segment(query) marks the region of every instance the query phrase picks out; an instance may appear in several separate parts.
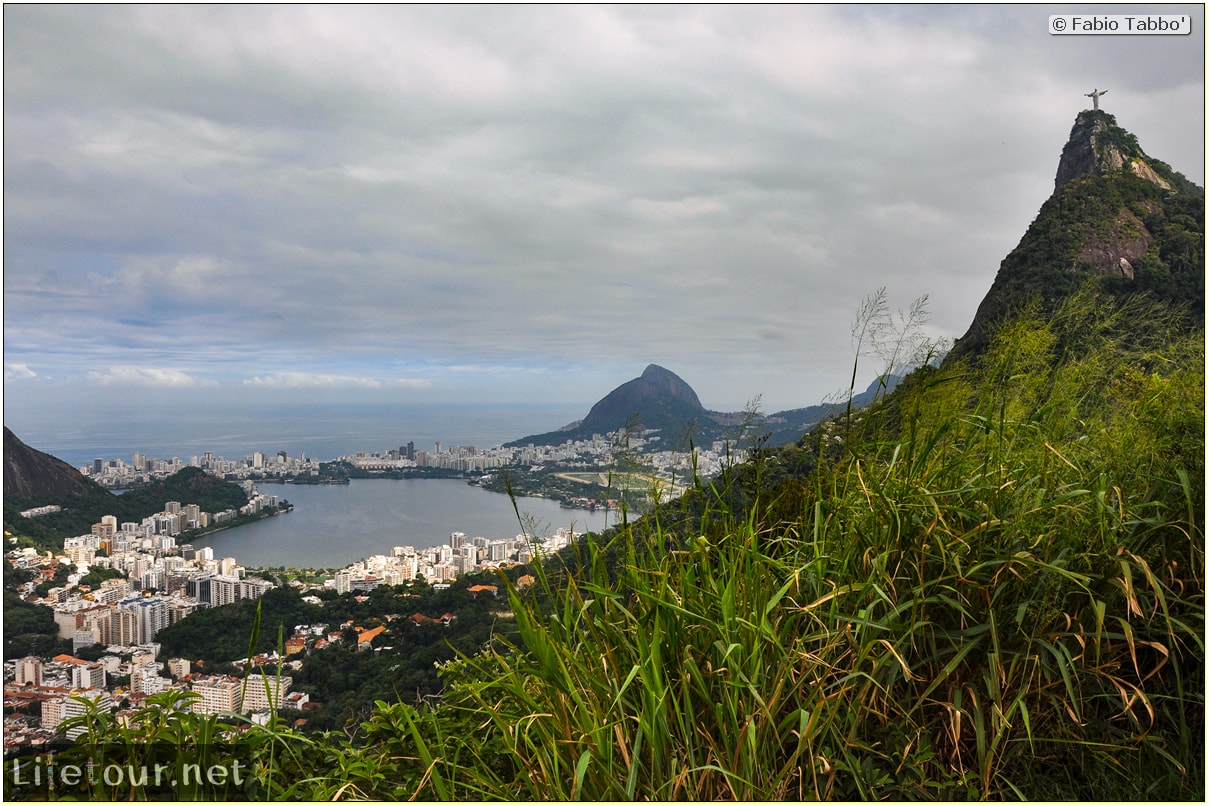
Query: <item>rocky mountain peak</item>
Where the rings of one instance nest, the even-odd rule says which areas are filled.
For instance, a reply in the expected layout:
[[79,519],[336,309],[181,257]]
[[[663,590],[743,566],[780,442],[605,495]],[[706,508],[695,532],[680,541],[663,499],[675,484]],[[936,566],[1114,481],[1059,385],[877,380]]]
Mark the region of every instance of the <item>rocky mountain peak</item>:
[[1090,174],[1097,175],[1120,170],[1127,167],[1137,176],[1167,189],[1172,186],[1151,168],[1135,137],[1117,125],[1114,116],[1099,109],[1082,111],[1077,117],[1061,156],[1055,180],[1055,190],[1073,179]]
[[1204,190],[1160,160],[1144,154],[1135,136],[1118,126],[1113,116],[1099,109],[1080,111],[1061,156],[1053,190],[1016,248],[1003,260],[992,286],[980,304],[968,331],[957,341],[950,355],[953,359],[979,354],[986,346],[993,326],[1030,299],[1039,300],[1047,311],[1055,310],[1064,298],[1091,278],[1104,278],[1100,287],[1113,294],[1149,293],[1156,298],[1186,306],[1193,313],[1204,310]]

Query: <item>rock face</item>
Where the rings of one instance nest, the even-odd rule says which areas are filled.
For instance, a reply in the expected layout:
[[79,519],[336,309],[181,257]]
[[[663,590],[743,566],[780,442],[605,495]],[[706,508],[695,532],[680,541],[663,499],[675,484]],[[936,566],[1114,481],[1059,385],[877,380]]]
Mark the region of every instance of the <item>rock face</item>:
[[1139,259],[1147,253],[1153,236],[1140,218],[1128,209],[1123,209],[1118,215],[1111,227],[1101,232],[1085,232],[1080,240],[1081,248],[1078,258],[1080,262],[1092,268],[1095,273],[1101,276],[1122,276],[1134,280],[1134,273],[1131,262]]
[[1055,180],[1055,191],[1073,179],[1090,174],[1097,175],[1119,170],[1128,165],[1135,175],[1169,190],[1171,186],[1150,167],[1135,138],[1117,126],[1114,116],[1100,110],[1086,110],[1077,117],[1061,156]]
[[4,472],[3,493],[6,498],[26,500],[60,498],[66,496],[85,496],[95,492],[97,486],[77,470],[61,460],[26,445],[5,426],[4,431]]

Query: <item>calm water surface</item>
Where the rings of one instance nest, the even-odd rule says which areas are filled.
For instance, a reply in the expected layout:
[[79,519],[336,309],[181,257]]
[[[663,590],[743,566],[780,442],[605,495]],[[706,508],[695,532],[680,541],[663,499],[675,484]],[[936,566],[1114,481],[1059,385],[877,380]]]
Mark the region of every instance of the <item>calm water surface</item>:
[[[410,545],[418,549],[447,544],[450,532],[462,531],[470,538],[479,536],[491,539],[513,538],[522,530],[510,499],[505,495],[484,490],[457,479],[354,480],[348,485],[289,485],[260,483],[260,491],[289,500],[296,507],[292,512],[209,535],[193,543],[195,548],[213,547],[215,557],[234,557],[244,566],[340,567],[374,554],[390,554],[393,546]],[[576,532],[600,531],[613,524],[616,514],[562,508],[555,502],[538,498],[518,498],[519,512],[534,524],[539,537],[561,528],[574,528]]]

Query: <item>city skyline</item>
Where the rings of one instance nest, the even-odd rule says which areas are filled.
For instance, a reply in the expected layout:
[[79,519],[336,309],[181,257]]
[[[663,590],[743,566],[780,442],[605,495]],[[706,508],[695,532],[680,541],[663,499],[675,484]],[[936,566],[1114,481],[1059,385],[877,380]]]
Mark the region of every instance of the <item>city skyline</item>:
[[853,359],[849,328],[862,298],[884,285],[895,308],[929,295],[932,337],[960,337],[1006,256],[1050,193],[1062,144],[1090,89],[1109,90],[1099,103],[1153,155],[1200,184],[1204,174],[1204,11],[1202,5],[1147,8],[1193,17],[1188,36],[1052,36],[1046,25],[1058,6],[555,7],[101,6],[14,5],[5,7],[5,404],[75,414],[90,405],[132,400],[218,407],[285,399],[432,403],[473,400],[591,403],[653,361],[681,375],[710,409],[734,412],[759,395],[766,412],[811,405],[846,386]]

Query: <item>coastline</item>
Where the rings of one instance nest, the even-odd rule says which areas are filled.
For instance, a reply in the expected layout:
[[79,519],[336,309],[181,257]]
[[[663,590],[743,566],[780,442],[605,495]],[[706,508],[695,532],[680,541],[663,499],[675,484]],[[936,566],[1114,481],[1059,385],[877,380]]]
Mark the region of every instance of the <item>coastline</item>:
[[194,539],[206,538],[222,532],[260,522],[268,518],[292,512],[294,508],[293,504],[287,502],[284,506],[280,506],[256,514],[256,516],[248,520],[236,523],[226,523],[213,527],[208,527],[203,530],[192,530],[187,539],[182,542],[181,536],[177,535],[177,546],[191,544]]

